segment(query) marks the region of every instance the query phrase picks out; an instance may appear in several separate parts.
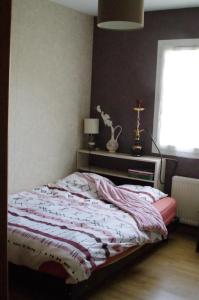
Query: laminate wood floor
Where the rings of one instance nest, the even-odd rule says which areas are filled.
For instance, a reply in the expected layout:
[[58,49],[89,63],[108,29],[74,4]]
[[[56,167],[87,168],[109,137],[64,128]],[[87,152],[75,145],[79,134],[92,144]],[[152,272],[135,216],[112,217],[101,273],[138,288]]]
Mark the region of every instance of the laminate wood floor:
[[[199,253],[195,253],[196,243],[196,234],[195,230],[184,227],[180,227],[175,233],[171,235],[169,241],[161,245],[138,261],[137,263],[130,266],[115,276],[111,278],[100,287],[93,292],[87,299],[90,300],[199,300]],[[45,300],[52,299],[59,300],[59,297],[41,296],[42,291],[28,290],[22,285],[16,289],[14,286],[10,289],[10,300],[32,300],[40,299]]]
[[170,236],[170,240],[148,255],[141,260],[136,265],[130,266],[121,272],[118,276],[113,278],[92,294],[88,299],[91,300],[199,300],[199,253],[195,253],[196,245],[196,234],[188,228],[181,226],[177,232]]

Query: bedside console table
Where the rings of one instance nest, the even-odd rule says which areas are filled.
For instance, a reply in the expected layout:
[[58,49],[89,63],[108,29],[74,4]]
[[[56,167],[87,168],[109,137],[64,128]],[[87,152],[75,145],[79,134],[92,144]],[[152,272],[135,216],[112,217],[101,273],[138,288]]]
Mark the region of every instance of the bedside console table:
[[[162,181],[164,181],[166,160],[164,158],[162,161],[162,169],[161,166],[161,158],[157,157],[150,156],[146,156],[136,157],[128,154],[118,153],[111,153],[107,151],[98,150],[92,151],[82,149],[77,152],[77,168],[79,171],[90,172],[96,173],[102,175],[131,180],[141,185],[149,185],[163,191],[164,187],[160,180],[160,171]],[[129,167],[143,172],[147,171],[153,174],[153,178],[150,179],[134,177],[129,175],[128,171]]]

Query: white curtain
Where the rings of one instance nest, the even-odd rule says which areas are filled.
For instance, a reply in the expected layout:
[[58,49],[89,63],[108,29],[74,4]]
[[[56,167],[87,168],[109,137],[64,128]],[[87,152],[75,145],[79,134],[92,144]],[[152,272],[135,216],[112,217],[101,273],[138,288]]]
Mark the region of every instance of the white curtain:
[[158,143],[164,154],[167,154],[199,158],[199,48],[183,47],[179,47],[173,49],[165,50],[163,54],[162,69],[160,89],[159,95],[160,97],[158,121],[157,138]]

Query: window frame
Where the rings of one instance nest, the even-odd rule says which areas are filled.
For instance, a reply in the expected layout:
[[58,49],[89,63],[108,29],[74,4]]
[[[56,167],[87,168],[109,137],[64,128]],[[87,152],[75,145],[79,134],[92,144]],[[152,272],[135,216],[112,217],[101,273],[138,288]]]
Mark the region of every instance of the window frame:
[[[198,48],[199,50],[199,38],[195,38],[197,39],[181,39],[163,40],[159,40],[158,43],[157,60],[156,73],[155,96],[154,110],[153,127],[153,137],[162,154],[167,155],[182,157],[189,158],[194,158],[199,159],[199,153],[197,152],[183,152],[178,150],[177,151],[175,147],[170,146],[164,147],[160,146],[158,139],[158,135],[159,131],[158,128],[160,121],[160,117],[161,113],[160,112],[161,106],[162,86],[164,62],[164,54],[166,50],[171,50],[179,47],[182,48]],[[152,144],[152,153],[158,153],[158,151],[154,144]]]

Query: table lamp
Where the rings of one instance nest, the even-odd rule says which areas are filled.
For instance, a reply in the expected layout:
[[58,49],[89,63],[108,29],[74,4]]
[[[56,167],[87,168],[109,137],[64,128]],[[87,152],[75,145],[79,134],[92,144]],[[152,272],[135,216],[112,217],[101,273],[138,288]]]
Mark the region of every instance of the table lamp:
[[96,145],[95,144],[95,140],[94,135],[98,134],[99,132],[99,119],[93,118],[87,118],[85,119],[84,120],[84,134],[88,134],[89,135],[88,142],[88,149],[90,150],[94,150]]

